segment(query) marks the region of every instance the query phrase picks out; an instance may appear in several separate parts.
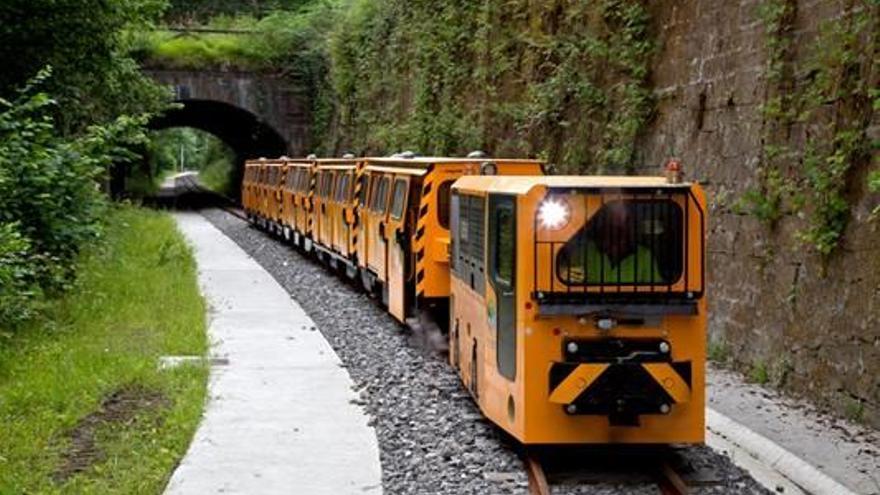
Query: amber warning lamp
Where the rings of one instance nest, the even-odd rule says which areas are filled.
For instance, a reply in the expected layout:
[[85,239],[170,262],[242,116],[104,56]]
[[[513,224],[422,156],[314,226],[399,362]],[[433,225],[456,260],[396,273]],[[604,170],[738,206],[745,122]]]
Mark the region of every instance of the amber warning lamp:
[[677,159],[673,158],[668,160],[665,166],[665,174],[667,183],[674,184],[678,184],[682,182],[682,169],[681,162]]

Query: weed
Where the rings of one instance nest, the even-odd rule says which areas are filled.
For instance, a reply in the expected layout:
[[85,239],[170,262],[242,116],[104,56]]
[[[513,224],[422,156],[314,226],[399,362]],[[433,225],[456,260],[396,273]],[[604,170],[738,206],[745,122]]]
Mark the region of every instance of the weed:
[[766,365],[763,361],[759,360],[753,363],[749,371],[749,378],[752,382],[763,385],[768,382],[770,377],[768,369]]
[[851,398],[853,397],[848,397],[845,399],[844,410],[845,417],[851,421],[856,422],[862,422],[864,419],[865,408],[864,403],[861,399]]
[[708,357],[710,360],[720,364],[724,364],[728,361],[730,354],[730,350],[728,345],[724,340],[718,339],[710,339],[708,345]]

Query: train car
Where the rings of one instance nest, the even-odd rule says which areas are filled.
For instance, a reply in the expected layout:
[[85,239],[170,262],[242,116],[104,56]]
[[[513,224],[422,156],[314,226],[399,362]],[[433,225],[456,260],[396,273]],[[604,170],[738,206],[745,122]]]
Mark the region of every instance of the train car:
[[280,235],[282,231],[281,223],[283,215],[283,208],[282,195],[288,167],[288,159],[282,156],[280,159],[268,161],[265,164],[266,173],[263,184],[264,190],[262,214],[266,222],[266,228],[273,234]]
[[450,222],[452,241],[449,359],[487,417],[524,444],[699,443],[704,441],[704,404],[706,329],[705,269],[706,205],[703,192],[697,184],[673,183],[658,177],[518,177],[462,176],[452,187]]
[[[329,264],[333,268],[344,266],[353,267],[355,263],[354,255],[353,234],[355,227],[354,216],[354,185],[356,178],[358,163],[355,159],[343,158],[341,159],[318,159],[315,164],[315,184],[311,214],[311,228],[308,236],[314,241],[314,246],[318,257]],[[353,274],[349,268],[349,275]]]
[[274,230],[278,224],[281,214],[281,198],[280,194],[284,176],[286,157],[270,160],[263,158],[256,160],[250,160],[245,163],[245,175],[242,185],[242,201],[245,211],[252,222],[262,228]]
[[291,159],[286,162],[287,167],[281,193],[282,200],[280,225],[282,238],[298,247],[302,247],[303,234],[308,232],[309,218],[311,207],[310,199],[313,170],[315,163],[313,159]]
[[243,210],[249,220],[254,220],[257,214],[256,209],[256,190],[260,172],[260,161],[249,160],[245,164],[245,171],[242,178],[242,191],[241,198]]
[[367,158],[360,161],[355,174],[353,231],[356,266],[350,268],[359,274],[365,289],[380,294],[391,315],[403,323],[412,318],[419,319],[433,314],[444,327],[448,320],[449,272],[449,211],[450,189],[455,180],[465,175],[480,174],[517,175],[537,175],[542,173],[542,163],[534,160],[494,159],[474,155],[469,158],[438,158],[405,156],[385,158]]

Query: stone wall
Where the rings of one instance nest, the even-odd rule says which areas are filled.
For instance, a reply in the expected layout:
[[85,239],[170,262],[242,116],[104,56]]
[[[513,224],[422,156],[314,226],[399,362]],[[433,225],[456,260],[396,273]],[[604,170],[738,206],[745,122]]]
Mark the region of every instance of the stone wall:
[[[853,206],[851,218],[839,249],[824,262],[795,237],[806,224],[802,214],[786,214],[773,230],[751,216],[736,213],[731,206],[749,187],[754,187],[762,149],[763,121],[761,108],[766,92],[767,36],[758,12],[759,0],[664,1],[650,2],[659,48],[652,70],[657,104],[656,116],[639,144],[642,163],[658,165],[670,156],[680,156],[690,177],[705,182],[711,198],[709,251],[710,283],[710,337],[716,353],[725,353],[733,364],[745,371],[766,370],[770,383],[836,411],[880,426],[880,221],[868,221],[869,213],[878,204],[878,195],[867,193],[866,170],[856,170],[850,179],[847,197]],[[794,24],[793,58],[802,60],[817,35],[820,22],[841,15],[843,2],[828,0],[800,0]],[[805,129],[796,127],[790,139],[793,146],[803,146]],[[876,140],[880,135],[880,119],[875,111],[869,133]]]
[[182,70],[155,68],[149,68],[144,71],[158,82],[174,89],[176,100],[184,102],[188,100],[215,101],[223,102],[247,111],[276,131],[288,144],[289,156],[304,156],[311,152],[311,119],[309,102],[303,88],[291,79],[278,75],[228,70]]

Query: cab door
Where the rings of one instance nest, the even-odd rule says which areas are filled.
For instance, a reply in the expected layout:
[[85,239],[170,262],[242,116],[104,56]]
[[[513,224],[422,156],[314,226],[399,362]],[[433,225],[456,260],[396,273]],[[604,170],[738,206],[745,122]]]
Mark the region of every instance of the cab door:
[[408,200],[410,178],[406,176],[395,176],[391,194],[391,205],[387,219],[387,272],[388,304],[389,312],[400,321],[405,321],[405,302],[406,258],[409,248],[410,233],[407,228],[406,221],[406,205]]
[[333,246],[336,251],[343,255],[347,256],[348,252],[349,227],[348,218],[346,213],[350,204],[350,195],[352,172],[346,172],[341,175],[335,197],[335,206],[333,214],[334,231]]
[[355,223],[357,235],[354,245],[354,249],[356,256],[356,263],[359,268],[366,269],[368,262],[367,254],[369,243],[369,230],[370,220],[369,213],[370,201],[372,197],[372,188],[376,178],[364,172],[359,178],[359,188],[357,196],[357,206],[355,210]]
[[295,217],[294,221],[295,231],[295,240],[299,245],[300,241],[300,237],[306,235],[308,222],[307,213],[308,206],[307,203],[307,198],[309,190],[310,174],[310,169],[303,167],[298,170],[298,176],[295,188],[294,202],[295,208]]
[[386,175],[376,176],[373,194],[369,211],[368,242],[368,266],[384,283],[386,276],[385,262],[386,258],[386,213],[388,201],[390,177]]
[[335,183],[339,174],[333,172],[327,172],[325,180],[325,187],[323,191],[320,212],[321,219],[320,222],[320,243],[325,247],[332,248],[332,231],[333,227],[332,216],[333,209],[332,205],[332,201],[335,188]]
[[496,349],[497,367],[500,374],[509,380],[516,380],[516,357],[517,339],[516,316],[516,243],[517,237],[515,196],[493,195],[489,197],[488,220],[489,224],[488,253],[488,278],[494,297],[487,297],[487,303],[490,316],[490,326],[494,323],[496,339]]

